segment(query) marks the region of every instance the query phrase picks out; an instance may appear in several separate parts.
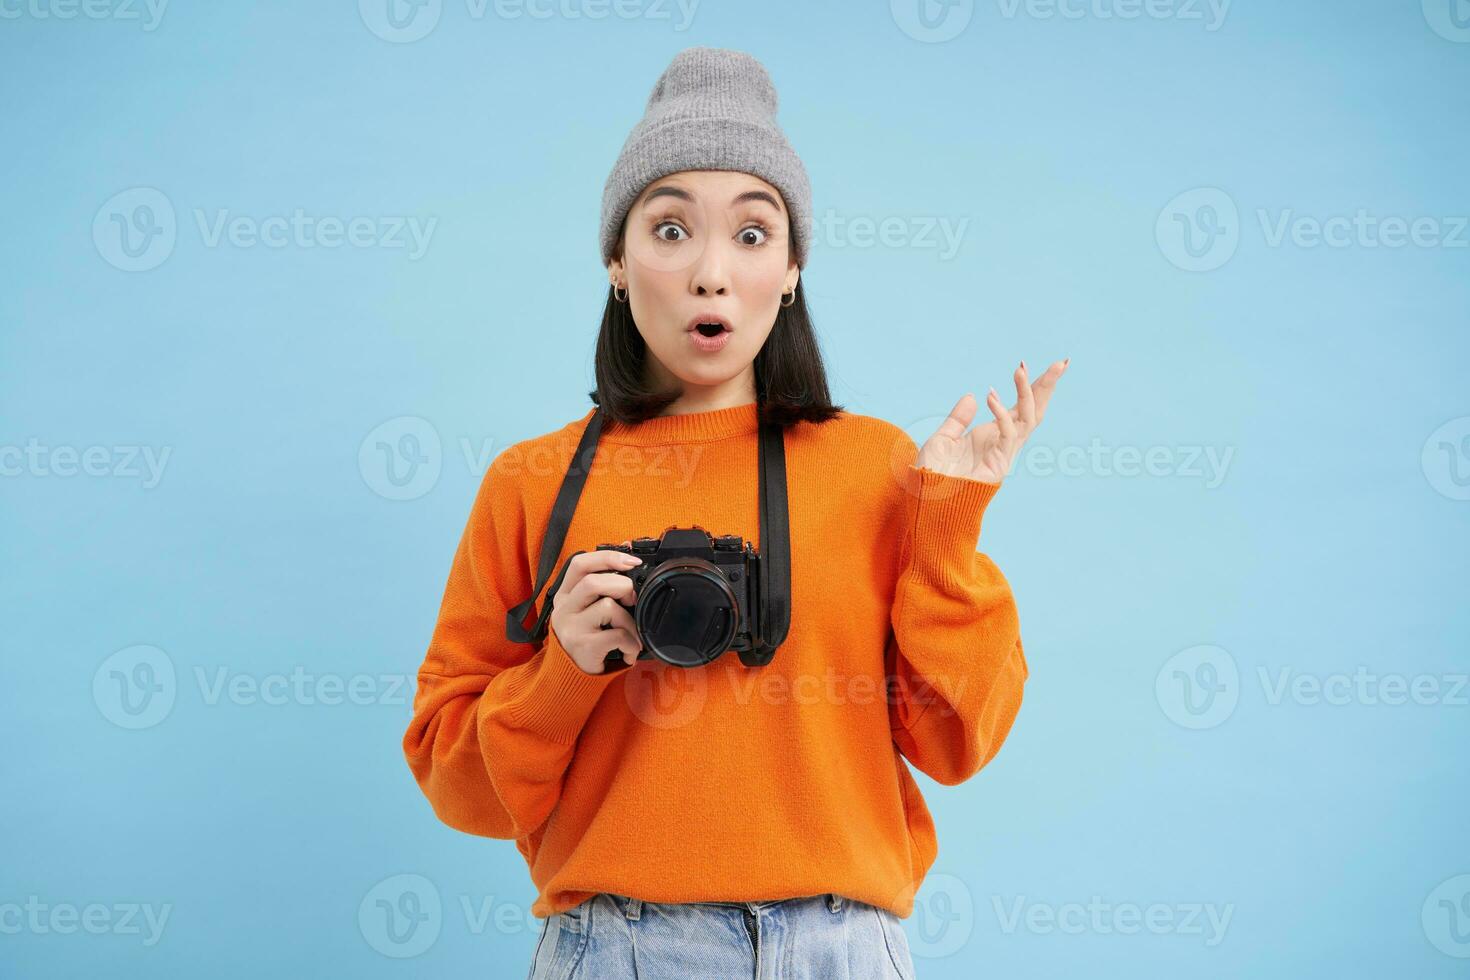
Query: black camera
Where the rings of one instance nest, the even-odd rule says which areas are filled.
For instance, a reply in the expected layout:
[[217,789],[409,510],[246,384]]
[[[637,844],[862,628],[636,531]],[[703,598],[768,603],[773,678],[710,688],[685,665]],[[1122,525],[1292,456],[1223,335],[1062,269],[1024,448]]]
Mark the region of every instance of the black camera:
[[[783,424],[761,417],[757,471],[761,556],[738,535],[712,536],[700,526],[667,528],[659,538],[640,537],[627,546],[600,543],[596,550],[614,550],[639,556],[641,565],[618,572],[632,579],[637,594],[632,615],[644,646],[637,659],[658,659],[681,668],[705,665],[732,648],[746,667],[767,666],[789,631],[791,616],[790,540]],[[591,412],[547,520],[532,594],[506,612],[506,637],[514,643],[539,643],[547,636],[554,597],[571,561],[563,564],[538,615],[534,605],[554,573],[600,438],[605,412]],[[604,657],[604,672],[629,666],[616,649]],[[536,616],[528,629],[526,616]]]
[[[621,551],[643,559],[640,565],[616,572],[632,579],[637,593],[631,613],[644,646],[637,659],[656,658],[675,666],[694,667],[708,663],[729,650],[737,650],[746,666],[760,666],[767,658],[748,657],[758,637],[751,625],[762,622],[759,595],[760,556],[738,535],[713,536],[699,525],[687,528],[669,526],[659,538],[643,537],[632,540],[631,545],[599,544],[597,550]],[[613,670],[628,666],[616,649],[605,657],[605,669]]]

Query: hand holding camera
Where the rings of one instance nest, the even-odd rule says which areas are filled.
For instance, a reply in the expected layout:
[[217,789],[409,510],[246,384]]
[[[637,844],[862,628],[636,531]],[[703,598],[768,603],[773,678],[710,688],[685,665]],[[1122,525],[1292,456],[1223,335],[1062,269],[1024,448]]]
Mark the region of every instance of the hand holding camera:
[[560,587],[554,595],[550,624],[559,642],[579,668],[589,674],[603,673],[619,653],[625,665],[632,666],[643,647],[629,609],[636,601],[635,583],[623,573],[638,566],[642,561],[629,553],[615,550],[598,550],[576,554],[569,560]]
[[553,574],[601,436],[604,414],[591,413],[549,515],[531,596],[506,611],[506,637],[514,643],[540,643],[551,629],[579,669],[590,675],[625,669],[644,658],[687,669],[707,665],[728,651],[735,651],[744,667],[768,665],[788,633],[791,616],[790,541],[783,425],[764,419],[760,425],[757,467],[761,553],[738,534],[713,535],[697,524],[689,527],[667,526],[659,537],[641,537],[619,545],[599,544],[593,552],[575,552],[564,564],[531,627],[525,621]]

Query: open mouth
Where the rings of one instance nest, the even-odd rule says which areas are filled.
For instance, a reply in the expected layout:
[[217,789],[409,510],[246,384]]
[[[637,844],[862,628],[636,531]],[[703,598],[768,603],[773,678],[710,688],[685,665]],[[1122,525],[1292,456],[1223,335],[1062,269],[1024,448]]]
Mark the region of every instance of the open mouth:
[[714,337],[724,333],[727,329],[724,324],[716,322],[698,323],[695,328],[699,333],[706,337]]

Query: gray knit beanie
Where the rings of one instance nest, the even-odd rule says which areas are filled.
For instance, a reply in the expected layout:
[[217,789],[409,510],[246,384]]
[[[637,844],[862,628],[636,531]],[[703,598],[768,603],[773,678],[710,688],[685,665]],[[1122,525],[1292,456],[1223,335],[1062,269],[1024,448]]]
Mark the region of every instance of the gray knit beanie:
[[642,117],[629,135],[605,184],[602,200],[600,243],[604,267],[610,263],[627,209],[649,183],[668,174],[688,170],[725,170],[747,172],[767,181],[781,192],[789,213],[793,250],[798,266],[805,268],[811,221],[810,185],[806,171],[776,121],[778,98],[767,71],[754,57],[742,51],[692,46],[678,53],[655,84]]

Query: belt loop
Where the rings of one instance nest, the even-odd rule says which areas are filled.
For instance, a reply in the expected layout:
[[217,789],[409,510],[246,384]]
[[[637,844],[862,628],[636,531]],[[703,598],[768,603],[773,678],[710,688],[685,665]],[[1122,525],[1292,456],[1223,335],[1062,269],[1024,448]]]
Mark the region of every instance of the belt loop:
[[637,921],[640,917],[642,904],[641,899],[634,897],[628,897],[625,909],[625,914],[628,919]]
[[841,895],[836,893],[829,893],[828,898],[828,902],[830,910],[835,913],[842,910],[843,899]]

